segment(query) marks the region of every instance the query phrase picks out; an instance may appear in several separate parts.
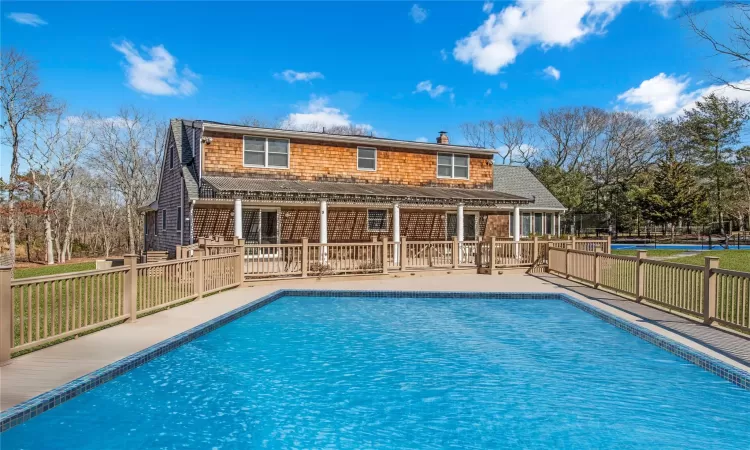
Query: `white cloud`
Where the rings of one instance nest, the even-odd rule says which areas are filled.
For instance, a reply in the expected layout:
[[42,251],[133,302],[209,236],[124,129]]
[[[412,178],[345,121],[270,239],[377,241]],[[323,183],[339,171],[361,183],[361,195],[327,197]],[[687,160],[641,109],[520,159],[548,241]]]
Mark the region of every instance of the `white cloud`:
[[508,88],[508,83],[506,82],[500,82],[499,85],[500,88],[504,90],[507,90]]
[[413,21],[418,24],[424,22],[428,15],[428,11],[417,4],[414,4],[411,8],[409,14]]
[[483,24],[462,39],[457,42],[452,54],[457,60],[472,65],[475,70],[490,74],[496,74],[504,67],[514,62],[517,56],[524,52],[529,46],[538,45],[545,49],[557,46],[567,47],[576,43],[588,35],[604,32],[608,24],[618,15],[622,8],[629,0],[518,0],[515,5],[505,7],[502,11],[490,14]]
[[448,55],[445,49],[441,49],[440,51],[440,55],[442,60],[445,61],[448,59]]
[[656,9],[659,13],[661,15],[665,18],[671,17],[672,8],[678,3],[685,4],[691,3],[692,0],[651,0],[650,5]]
[[494,6],[493,2],[489,1],[485,1],[483,5],[482,10],[483,12],[489,14],[492,10]]
[[322,73],[316,71],[312,72],[299,72],[292,70],[287,70],[275,74],[275,77],[283,80],[289,83],[293,83],[299,81],[309,82],[315,79],[323,79],[324,77]]
[[454,96],[452,92],[452,88],[450,88],[444,85],[439,85],[433,86],[431,80],[427,80],[417,83],[416,90],[412,92],[414,93],[426,92],[431,98],[436,98],[447,92],[450,93],[451,100],[453,100]]
[[543,70],[544,74],[555,79],[555,80],[559,80],[561,75],[560,71],[554,67],[552,66],[548,66]]
[[492,94],[492,90],[493,89],[489,88],[485,91],[484,97],[488,96]]
[[[690,80],[687,76],[674,76],[661,73],[651,79],[645,80],[637,87],[632,88],[617,96],[617,100],[628,106],[633,107],[644,114],[653,117],[677,115],[694,107],[696,101],[712,93],[727,97],[731,100],[739,100],[745,102],[750,102],[750,92],[736,89],[723,85],[713,85],[689,90]],[[732,83],[745,88],[750,88],[750,78]]]
[[140,51],[129,41],[124,40],[119,44],[113,44],[113,48],[124,55],[125,59],[124,67],[126,74],[128,86],[137,91],[147,94],[169,96],[180,95],[187,96],[193,94],[198,90],[193,81],[200,77],[186,66],[178,73],[177,68],[177,59],[167,51],[163,45],[141,48],[146,55],[142,56]]
[[353,123],[348,114],[335,107],[329,105],[330,99],[324,96],[317,96],[313,95],[308,102],[300,108],[300,112],[294,113],[290,113],[282,122],[282,128],[309,130],[317,130],[318,128],[343,127],[354,126],[369,130],[373,130],[372,126],[368,124]]
[[23,25],[27,25],[35,27],[41,26],[47,24],[47,22],[37,15],[32,13],[10,13],[6,16],[10,19],[18,23]]
[[426,142],[424,143],[428,142],[428,139],[425,137],[419,137],[414,141],[419,142]]

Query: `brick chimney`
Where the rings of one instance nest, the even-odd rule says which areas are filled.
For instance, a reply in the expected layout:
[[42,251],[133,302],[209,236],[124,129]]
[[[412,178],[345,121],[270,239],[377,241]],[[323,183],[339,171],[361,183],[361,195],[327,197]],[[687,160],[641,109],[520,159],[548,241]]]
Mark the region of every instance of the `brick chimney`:
[[439,144],[449,144],[449,138],[446,131],[440,131],[436,141]]

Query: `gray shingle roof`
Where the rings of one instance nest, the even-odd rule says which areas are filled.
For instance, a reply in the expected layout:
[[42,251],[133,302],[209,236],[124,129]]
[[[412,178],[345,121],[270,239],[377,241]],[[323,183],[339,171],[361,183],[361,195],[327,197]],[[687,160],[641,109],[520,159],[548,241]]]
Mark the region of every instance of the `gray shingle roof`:
[[542,209],[555,209],[564,210],[565,208],[547,189],[534,175],[530,170],[523,166],[494,165],[494,190],[528,198],[535,198],[533,205]]
[[255,194],[267,194],[284,197],[326,197],[333,201],[347,197],[387,199],[402,201],[406,203],[433,202],[440,201],[447,204],[470,203],[527,203],[532,199],[520,196],[507,194],[494,190],[429,187],[360,183],[282,180],[243,178],[212,176],[204,176],[203,181],[217,193],[229,194],[235,192]]

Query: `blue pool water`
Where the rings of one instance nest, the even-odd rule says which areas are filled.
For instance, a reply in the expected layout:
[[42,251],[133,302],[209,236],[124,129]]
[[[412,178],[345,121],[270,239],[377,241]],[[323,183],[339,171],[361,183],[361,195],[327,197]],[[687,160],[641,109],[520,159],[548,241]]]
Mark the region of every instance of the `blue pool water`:
[[[693,244],[611,244],[611,248],[617,250],[652,250],[656,249],[661,250],[675,250],[696,251],[719,250],[725,250],[722,246],[715,243],[709,248],[708,244],[703,245]],[[750,245],[740,245],[739,249],[744,250],[750,250]],[[736,244],[730,246],[728,250],[737,250],[738,248]]]
[[548,448],[747,448],[750,444],[750,393],[560,300],[512,300],[285,297],[1,434],[0,447],[4,449],[279,448]]

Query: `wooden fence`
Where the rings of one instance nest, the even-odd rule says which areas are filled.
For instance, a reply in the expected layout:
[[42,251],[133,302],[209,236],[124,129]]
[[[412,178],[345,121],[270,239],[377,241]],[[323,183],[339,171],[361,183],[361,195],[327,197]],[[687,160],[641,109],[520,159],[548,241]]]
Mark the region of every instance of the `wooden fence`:
[[125,255],[125,266],[107,269],[12,280],[10,267],[0,267],[0,365],[9,361],[11,354],[62,341],[67,338],[113,324],[125,322],[134,322],[138,316],[147,314],[218,291],[240,285],[243,280],[242,264],[243,260],[242,246],[235,246],[233,254],[224,252],[204,257],[202,249],[195,250],[193,257],[152,263],[138,264],[136,255]]
[[604,288],[634,299],[637,303],[643,301],[698,318],[707,324],[717,323],[750,334],[750,272],[732,271],[718,268],[718,257],[706,257],[704,267],[671,262],[646,259],[647,252],[639,251],[636,256],[622,256],[564,248],[550,248],[549,271],[555,274],[589,283],[598,288]]
[[550,248],[572,246],[583,248],[598,248],[609,252],[609,240],[537,240],[515,241],[493,238],[483,241],[459,241],[455,238],[449,241],[408,241],[402,237],[399,243],[387,240],[357,243],[309,243],[306,238],[297,244],[246,244],[243,264],[245,276],[250,279],[343,275],[352,274],[386,273],[393,271],[440,269],[480,268],[529,267],[540,264],[546,267]]

